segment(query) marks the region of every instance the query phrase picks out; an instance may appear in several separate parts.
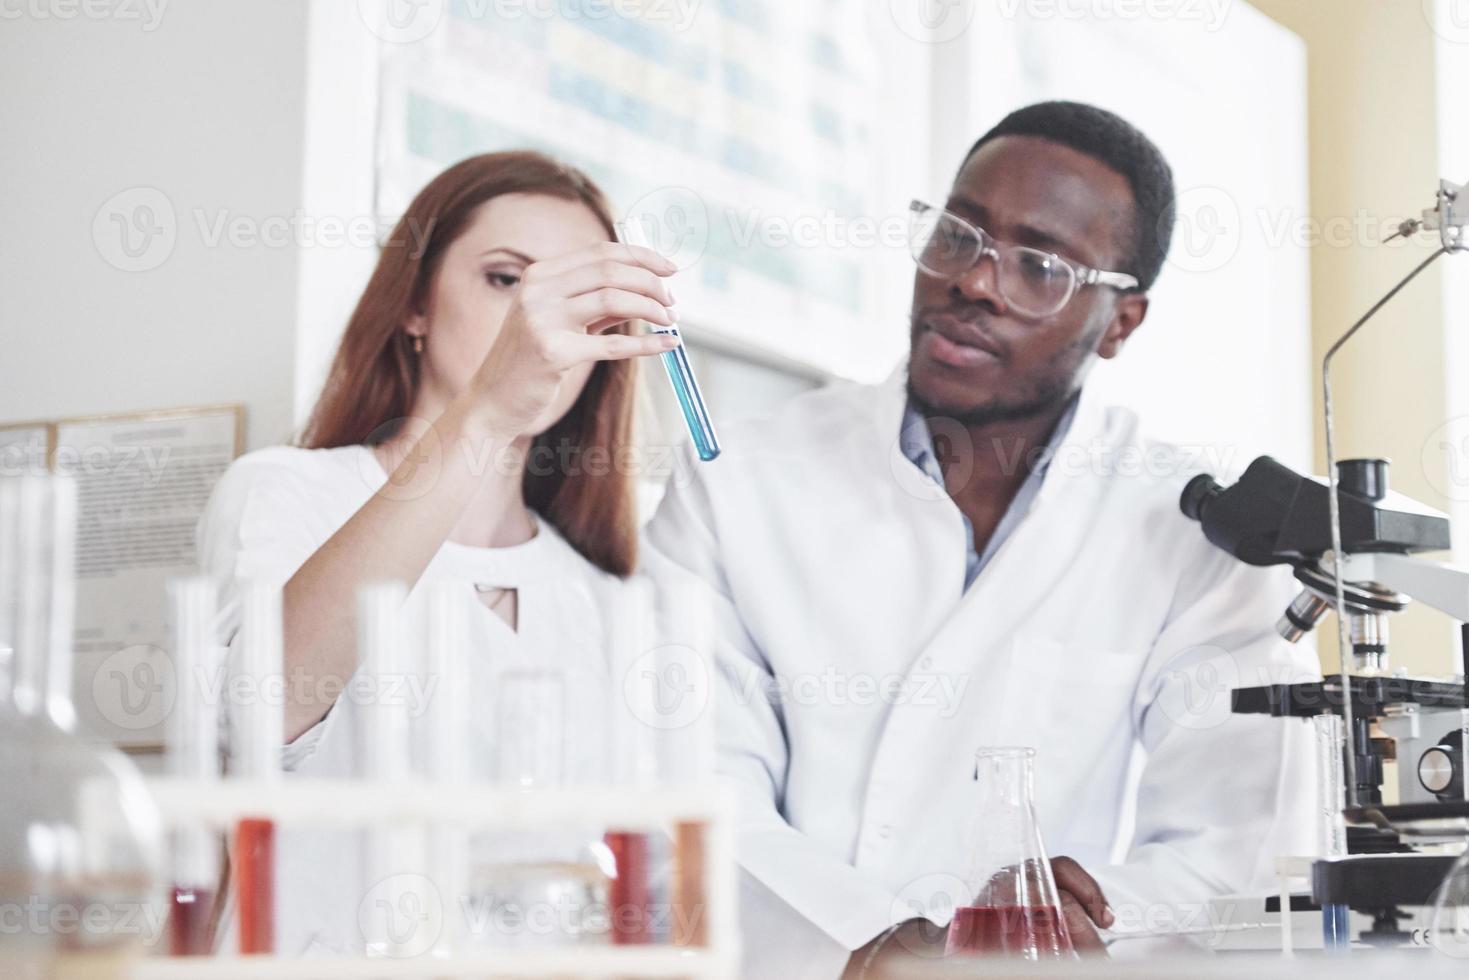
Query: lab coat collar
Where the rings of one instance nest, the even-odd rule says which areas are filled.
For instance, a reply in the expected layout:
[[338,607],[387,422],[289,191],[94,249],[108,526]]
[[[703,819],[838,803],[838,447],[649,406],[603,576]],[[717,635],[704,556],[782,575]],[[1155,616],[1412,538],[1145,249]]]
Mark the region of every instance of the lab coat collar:
[[[1074,415],[1066,434],[1054,448],[1051,463],[1046,469],[1034,503],[1039,504],[1051,498],[1074,477],[1089,473],[1093,464],[1088,460],[1102,450],[1106,411],[1099,394],[1084,384],[1078,396]],[[896,456],[906,462],[901,452],[900,437],[907,400],[908,361],[905,357],[878,387],[875,398],[868,400],[875,432],[883,442],[881,458]]]

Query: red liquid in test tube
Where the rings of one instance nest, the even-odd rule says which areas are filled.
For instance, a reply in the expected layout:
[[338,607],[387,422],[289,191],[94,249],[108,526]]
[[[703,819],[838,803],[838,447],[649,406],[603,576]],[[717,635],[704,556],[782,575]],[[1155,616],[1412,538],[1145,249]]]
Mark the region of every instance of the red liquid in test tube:
[[174,887],[169,916],[170,954],[176,956],[202,956],[211,954],[210,920],[214,910],[215,894],[213,889],[204,888]]
[[610,914],[613,943],[621,945],[644,944],[652,942],[651,915],[651,890],[649,874],[649,857],[650,843],[647,835],[642,833],[610,832],[605,835],[605,842],[614,857],[616,873],[610,887]]
[[237,829],[233,862],[236,877],[239,914],[239,950],[241,954],[267,954],[274,951],[274,826],[270,820],[246,819],[240,821]]

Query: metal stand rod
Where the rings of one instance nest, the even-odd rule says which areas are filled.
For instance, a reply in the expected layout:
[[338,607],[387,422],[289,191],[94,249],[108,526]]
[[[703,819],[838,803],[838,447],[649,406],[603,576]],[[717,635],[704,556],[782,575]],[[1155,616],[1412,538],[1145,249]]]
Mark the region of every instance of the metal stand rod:
[[1356,749],[1349,654],[1350,645],[1345,614],[1345,595],[1342,565],[1343,560],[1337,464],[1335,450],[1334,414],[1331,377],[1331,367],[1334,356],[1373,316],[1426,268],[1448,251],[1441,247],[1421,263],[1375,304],[1331,346],[1324,357],[1322,370],[1325,434],[1335,597],[1344,726],[1348,741],[1345,757],[1347,804],[1352,808],[1359,804],[1356,773]]

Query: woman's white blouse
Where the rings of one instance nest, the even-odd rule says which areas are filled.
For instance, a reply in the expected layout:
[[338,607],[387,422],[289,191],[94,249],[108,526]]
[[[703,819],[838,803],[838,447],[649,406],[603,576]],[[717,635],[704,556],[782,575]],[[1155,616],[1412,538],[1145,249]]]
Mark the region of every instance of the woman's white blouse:
[[[559,710],[567,721],[561,763],[567,781],[599,781],[611,763],[608,706],[612,689],[607,638],[615,605],[626,586],[621,580],[589,564],[545,519],[538,519],[538,534],[524,545],[490,549],[445,543],[410,592],[407,607],[411,618],[422,609],[429,584],[444,580],[462,584],[466,594],[468,715],[467,756],[472,776],[493,778],[500,681],[506,672],[557,670],[564,698]],[[330,449],[270,448],[240,457],[220,479],[197,529],[201,569],[219,582],[221,641],[232,645],[239,627],[238,594],[241,583],[255,579],[282,584],[388,480],[374,453],[364,445]],[[372,885],[355,879],[361,852],[360,835],[283,829],[278,859],[277,949],[289,955],[313,947],[348,951],[358,943],[357,899]],[[363,712],[350,696],[340,698],[324,719],[282,750],[285,770],[314,778],[349,778],[359,774]],[[435,705],[433,679],[412,675],[401,684],[414,720],[413,763],[424,772],[423,733]],[[513,629],[474,596],[475,585],[517,590],[517,629]],[[228,704],[223,712],[228,746]],[[339,688],[348,677],[328,679]]]

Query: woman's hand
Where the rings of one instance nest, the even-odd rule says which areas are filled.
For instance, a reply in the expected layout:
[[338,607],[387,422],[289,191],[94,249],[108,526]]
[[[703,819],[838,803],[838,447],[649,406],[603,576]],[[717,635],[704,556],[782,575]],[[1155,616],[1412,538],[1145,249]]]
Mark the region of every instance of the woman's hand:
[[670,309],[674,301],[665,278],[677,270],[674,264],[651,249],[609,241],[527,266],[500,331],[465,394],[474,404],[476,417],[496,436],[512,439],[526,432],[553,402],[570,369],[591,362],[660,354],[677,346],[677,338],[656,334],[637,336],[603,333],[608,327],[635,318],[670,327],[676,321]]

